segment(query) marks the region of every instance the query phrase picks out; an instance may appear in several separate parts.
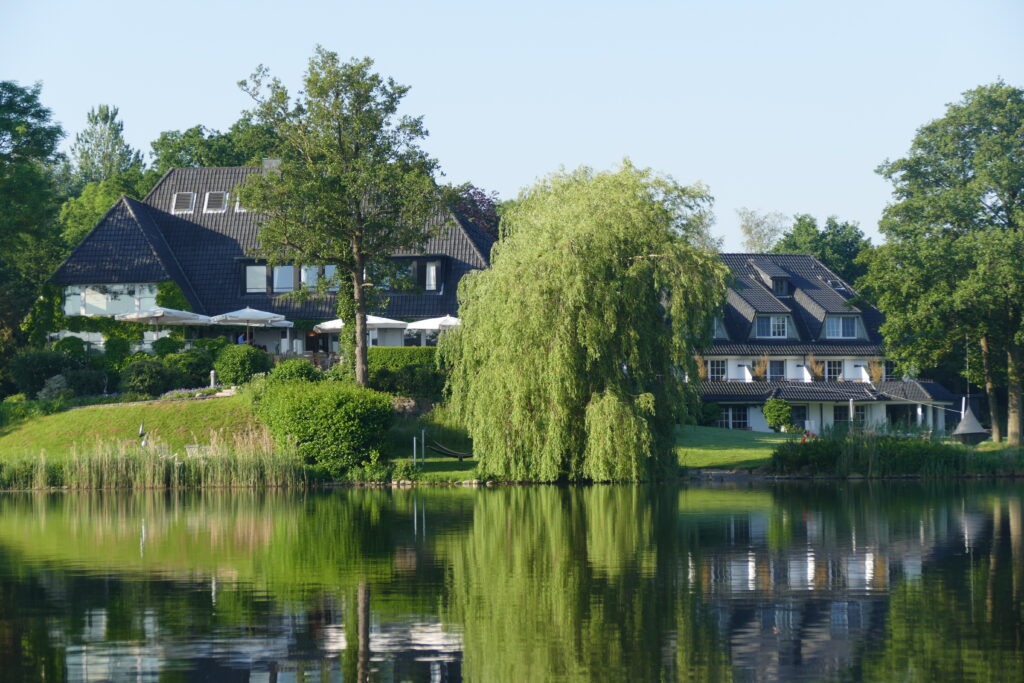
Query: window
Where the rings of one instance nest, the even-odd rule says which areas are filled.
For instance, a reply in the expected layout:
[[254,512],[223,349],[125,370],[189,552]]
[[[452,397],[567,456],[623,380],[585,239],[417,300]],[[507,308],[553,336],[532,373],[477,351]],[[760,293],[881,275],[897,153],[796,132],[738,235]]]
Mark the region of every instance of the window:
[[204,213],[222,213],[226,212],[228,201],[228,192],[207,192],[205,198],[204,209]]
[[295,286],[294,281],[295,271],[294,266],[278,266],[273,268],[273,291],[276,293],[293,291]]
[[728,335],[726,331],[723,319],[719,317],[713,318],[713,337],[717,339],[727,339]]
[[786,338],[788,335],[787,320],[787,316],[765,316],[757,318],[756,333],[756,337],[773,338]]
[[726,364],[726,360],[706,360],[707,375],[707,379],[714,381],[725,381],[727,369]]
[[826,319],[826,337],[833,339],[843,338],[848,339],[857,337],[857,324],[856,317],[850,316],[831,316]]
[[806,423],[808,417],[808,406],[804,405],[793,405],[791,408],[791,423],[804,430],[807,430]]
[[173,195],[172,204],[172,213],[193,213],[195,198],[195,193],[189,192],[178,192]]
[[300,281],[303,286],[309,289],[315,289],[317,286],[319,278],[319,266],[302,266],[300,270]]
[[438,288],[438,273],[440,265],[440,261],[426,261],[425,281],[424,288],[427,291],[436,291]]
[[773,293],[779,296],[789,296],[789,280],[786,278],[772,278],[772,287]]
[[722,406],[722,412],[718,424],[719,427],[729,429],[740,429],[744,430],[749,429],[748,414],[748,410],[747,406]]
[[[850,415],[848,404],[839,404],[834,406],[833,413],[833,421],[836,423],[849,423]],[[864,424],[866,417],[866,407],[863,405],[858,405],[854,404],[854,422],[858,424]]]
[[895,361],[886,360],[884,364],[884,375],[883,379],[886,381],[892,381],[900,379],[897,373]]
[[843,361],[829,360],[831,361],[825,361],[825,381],[839,381],[843,376]]
[[323,270],[323,278],[331,283],[327,288],[327,291],[332,292],[338,292],[340,287],[340,282],[334,279],[338,277],[336,265],[326,265]]
[[785,360],[770,360],[768,370],[768,381],[770,382],[785,381]]
[[250,265],[246,267],[246,293],[265,293],[267,286],[266,280],[267,278],[267,269],[265,265]]

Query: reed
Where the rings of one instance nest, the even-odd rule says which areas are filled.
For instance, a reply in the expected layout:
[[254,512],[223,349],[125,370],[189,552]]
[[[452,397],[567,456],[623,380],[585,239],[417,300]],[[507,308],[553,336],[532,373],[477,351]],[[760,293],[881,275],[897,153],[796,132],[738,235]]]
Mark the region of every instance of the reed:
[[317,473],[305,465],[294,455],[277,449],[266,430],[255,429],[238,434],[213,433],[209,445],[187,447],[181,451],[172,451],[166,444],[156,439],[144,446],[134,442],[99,442],[84,451],[75,446],[70,454],[60,459],[48,458],[45,453],[0,461],[0,489],[43,489],[56,487],[71,489],[130,489],[265,488],[306,487],[320,482]]

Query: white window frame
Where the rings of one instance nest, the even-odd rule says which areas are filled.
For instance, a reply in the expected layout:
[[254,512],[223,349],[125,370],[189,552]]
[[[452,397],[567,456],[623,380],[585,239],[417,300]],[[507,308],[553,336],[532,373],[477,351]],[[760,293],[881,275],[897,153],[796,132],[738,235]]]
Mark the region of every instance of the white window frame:
[[[728,376],[728,364],[727,360],[721,359],[707,359],[705,362],[707,379],[711,381],[726,381]],[[712,369],[714,367],[720,367],[721,371],[719,372]]]
[[[267,266],[260,264],[251,264],[246,266],[245,275],[245,285],[247,294],[258,293],[265,294],[267,289]],[[260,284],[257,288],[257,282]]]
[[[173,214],[190,214],[194,212],[195,206],[196,193],[192,192],[177,192],[172,195],[171,212]],[[178,208],[178,198],[188,196],[189,200],[188,209]]]
[[[221,214],[226,213],[229,203],[230,196],[228,192],[220,191],[212,191],[205,194],[203,213],[206,214]],[[220,208],[210,208],[210,203],[211,195],[222,195],[222,204]]]
[[425,272],[424,287],[425,291],[438,291],[439,287],[438,276],[440,272],[440,261],[435,260],[433,261],[427,261],[425,265]]
[[[756,319],[755,328],[755,336],[759,338],[771,338],[775,339],[784,338],[788,338],[788,316],[782,315],[773,315],[769,316],[760,316]],[[762,334],[761,325],[762,320],[766,321],[768,335]],[[777,333],[781,331],[781,335]]]
[[[786,364],[785,360],[776,360],[768,360],[767,377],[765,378],[769,381],[785,381],[786,377]],[[773,364],[780,364],[781,362],[782,368],[781,375],[772,373],[771,370]]]
[[304,287],[310,289],[314,289],[317,287],[319,280],[319,266],[311,266],[307,265],[300,268],[300,284]]
[[273,267],[272,284],[272,291],[275,293],[282,293],[293,292],[295,289],[295,267],[292,265],[281,265]]
[[[837,381],[844,378],[845,372],[845,363],[841,360],[826,360],[824,374],[825,381]],[[835,368],[836,364],[838,364],[839,372],[837,374],[829,371]]]
[[[854,339],[858,337],[858,325],[856,316],[829,316],[826,320],[826,338],[833,339]],[[852,332],[845,329],[848,325],[846,321],[849,321],[849,325],[852,326]]]

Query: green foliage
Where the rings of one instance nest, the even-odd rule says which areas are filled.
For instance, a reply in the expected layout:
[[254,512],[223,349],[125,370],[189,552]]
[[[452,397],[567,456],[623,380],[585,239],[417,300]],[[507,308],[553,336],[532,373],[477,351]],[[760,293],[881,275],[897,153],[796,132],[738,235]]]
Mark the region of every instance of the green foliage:
[[163,357],[171,354],[180,352],[184,347],[184,341],[179,338],[171,336],[167,336],[154,340],[152,343],[153,352],[159,357]]
[[336,477],[352,468],[371,461],[373,454],[383,451],[385,435],[395,415],[388,395],[371,390],[334,382],[295,382],[267,383],[256,410],[279,444],[292,444],[306,462],[321,466]]
[[231,167],[258,164],[262,158],[276,156],[275,148],[278,142],[273,130],[265,126],[255,124],[246,116],[232,125],[226,133],[197,125],[184,131],[165,131],[151,144],[154,168],[160,176],[173,168]]
[[444,374],[437,368],[435,347],[373,347],[368,350],[369,383],[371,387],[377,390],[404,396],[439,398],[444,386]]
[[306,359],[297,358],[295,359],[287,359],[277,364],[271,371],[267,377],[267,382],[278,382],[301,381],[314,382],[323,379],[323,372]]
[[783,233],[787,216],[779,212],[761,213],[751,209],[743,207],[736,210],[740,223],[740,231],[744,238],[743,246],[746,251],[753,253],[765,253],[770,252]]
[[792,425],[792,409],[788,402],[780,398],[770,398],[765,403],[762,409],[763,414],[768,425],[774,432],[779,432]]
[[207,386],[210,381],[209,376],[213,366],[213,354],[202,350],[193,350],[186,352],[172,353],[162,357],[161,361],[174,375],[176,384],[183,388],[195,388]]
[[180,286],[174,281],[157,282],[156,304],[163,307],[186,311],[191,311],[192,307]]
[[271,371],[273,364],[272,358],[265,352],[249,345],[239,344],[224,346],[217,355],[214,365],[219,383],[227,385],[241,385],[248,381],[256,374]]
[[71,398],[74,392],[69,388],[67,380],[64,375],[56,375],[47,379],[38,393],[38,399],[41,401],[62,401]]
[[[524,194],[502,218],[508,236],[493,249],[491,269],[466,276],[460,286],[462,327],[442,335],[438,349],[448,373],[451,405],[472,437],[482,476],[511,480],[577,480],[594,477],[647,479],[675,471],[674,426],[689,415],[694,390],[682,378],[697,375],[693,358],[725,296],[725,269],[715,255],[706,249],[709,197],[703,188],[683,186],[626,163],[620,171],[596,173],[587,169],[553,176]],[[588,465],[587,454],[599,459]]]
[[65,370],[63,376],[66,380],[68,388],[72,391],[75,396],[96,396],[116,387],[116,382],[111,382],[109,374],[104,369],[93,367],[81,367],[83,368]]
[[[369,58],[342,63],[337,54],[318,47],[308,65],[302,90],[294,102],[283,84],[262,67],[240,86],[256,103],[253,119],[278,135],[281,162],[278,172],[250,175],[237,192],[243,204],[264,216],[260,233],[260,255],[272,263],[336,264],[344,284],[352,284],[356,328],[362,329],[369,293],[364,287],[364,274],[389,261],[395,249],[415,249],[429,238],[428,222],[439,213],[444,195],[433,179],[436,163],[417,145],[427,134],[421,118],[398,115],[398,107],[409,88],[374,73]],[[362,386],[367,382],[365,337],[355,332],[355,381]]]
[[712,402],[701,402],[697,416],[697,424],[704,426],[716,426],[721,418],[722,413],[722,409],[719,404]]
[[165,365],[159,361],[148,358],[139,358],[126,365],[121,373],[121,391],[142,394],[155,397],[174,387],[174,376]]
[[53,346],[53,350],[64,355],[77,358],[84,358],[86,355],[86,343],[80,337],[74,336],[67,336],[57,341]]
[[46,380],[67,370],[80,366],[79,361],[61,352],[50,350],[25,350],[13,357],[8,365],[8,369],[17,387],[18,391],[30,397],[34,397],[43,387]]
[[929,477],[974,474],[1016,473],[1024,470],[1024,459],[1018,454],[1010,458],[1000,455],[971,453],[965,446],[935,441],[925,438],[878,434],[853,429],[839,431],[816,438],[793,440],[780,444],[772,454],[772,471],[781,474],[811,474],[831,476],[859,475],[869,477],[883,477],[913,475]]
[[140,193],[137,186],[142,182],[141,172],[136,174],[122,174],[100,181],[91,181],[84,185],[79,194],[66,200],[61,207],[58,220],[60,225],[62,242],[69,249],[75,248],[112,208],[122,195],[139,199]]
[[131,148],[124,139],[123,134],[124,123],[118,120],[118,108],[102,104],[87,113],[87,125],[76,137],[71,149],[72,175],[77,184],[82,185],[88,183],[105,181],[127,172],[141,172],[144,166],[141,153]]

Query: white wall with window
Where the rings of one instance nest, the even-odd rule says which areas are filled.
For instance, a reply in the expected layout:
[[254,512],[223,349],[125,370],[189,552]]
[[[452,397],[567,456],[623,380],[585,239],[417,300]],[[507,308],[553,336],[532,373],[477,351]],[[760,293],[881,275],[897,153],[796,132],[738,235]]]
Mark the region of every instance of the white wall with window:
[[70,316],[101,316],[106,317],[141,311],[156,306],[157,287],[155,283],[140,283],[136,284],[124,284],[69,286],[64,289],[64,314]]

